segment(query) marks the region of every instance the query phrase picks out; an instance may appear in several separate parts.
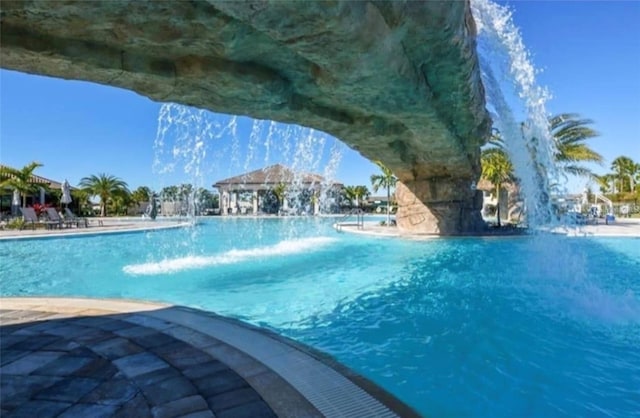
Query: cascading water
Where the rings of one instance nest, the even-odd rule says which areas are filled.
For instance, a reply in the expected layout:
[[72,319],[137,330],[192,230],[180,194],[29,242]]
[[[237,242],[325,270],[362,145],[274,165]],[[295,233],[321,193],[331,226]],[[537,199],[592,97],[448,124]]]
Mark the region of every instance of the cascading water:
[[551,219],[550,184],[559,185],[559,177],[554,160],[556,151],[555,143],[549,130],[548,115],[545,106],[550,97],[548,91],[536,84],[536,71],[530,60],[518,29],[513,23],[511,10],[487,0],[471,0],[471,9],[478,29],[477,46],[482,78],[486,93],[487,105],[493,120],[504,142],[506,150],[514,165],[515,174],[518,179],[530,227],[536,227],[548,223]]
[[[197,191],[206,186],[203,182],[233,176],[280,163],[291,169],[295,175],[293,179],[286,179],[289,184],[286,193],[290,211],[297,214],[305,213],[310,214],[310,200],[317,199],[321,208],[328,208],[332,197],[327,191],[333,182],[342,156],[344,145],[325,133],[299,126],[219,114],[175,104],[164,104],[159,112],[158,129],[155,144],[154,172],[167,177],[175,184],[177,177],[184,183],[192,185],[188,208],[192,219],[197,213]],[[305,181],[310,173],[320,173],[323,178],[313,185],[320,190],[320,194],[309,196],[309,185]],[[253,197],[238,195],[241,202]],[[171,204],[179,204],[182,197],[178,196]]]
[[204,182],[212,172],[212,167],[208,164],[207,155],[214,149],[215,143],[220,141],[223,135],[229,135],[234,137],[236,121],[234,116],[224,126],[207,111],[196,109],[174,104],[163,104],[159,112],[157,133],[154,145],[154,151],[153,172],[164,178],[171,178],[171,185],[182,184],[177,190],[171,191],[165,196],[161,196],[164,206],[170,206],[172,214],[187,215],[191,221],[195,223],[195,216],[199,214],[200,194],[202,190],[207,188]]
[[[549,131],[548,115],[545,106],[551,95],[535,83],[535,71],[518,30],[512,20],[512,13],[509,9],[486,0],[471,0],[471,8],[478,30],[477,44],[483,83],[486,91],[487,105],[491,113],[495,126],[500,132],[507,152],[512,160],[525,202],[529,224],[533,229],[553,222],[550,190],[562,193],[560,179],[565,177],[559,172],[554,160],[557,150],[554,139]],[[530,241],[531,253],[521,255],[527,267],[529,282],[521,282],[521,288],[540,295],[548,306],[556,307],[559,311],[580,312],[604,320],[616,320],[637,322],[640,314],[640,305],[632,286],[622,286],[616,289],[601,281],[588,270],[588,261],[580,251],[567,251],[568,247],[576,244],[547,234],[540,234]]]

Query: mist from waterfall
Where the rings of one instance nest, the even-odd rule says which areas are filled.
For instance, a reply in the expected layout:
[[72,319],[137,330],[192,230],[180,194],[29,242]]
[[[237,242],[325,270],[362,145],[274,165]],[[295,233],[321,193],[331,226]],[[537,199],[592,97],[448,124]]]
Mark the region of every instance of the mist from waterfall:
[[552,218],[550,186],[559,188],[561,184],[554,159],[557,151],[554,140],[550,132],[546,104],[551,97],[547,90],[536,83],[536,71],[518,29],[513,22],[511,9],[486,0],[471,0],[471,8],[477,27],[477,47],[482,79],[486,94],[487,106],[497,130],[505,145],[505,149],[511,160],[519,183],[521,199],[523,198],[529,226],[534,228],[550,222]]
[[[192,219],[198,212],[198,188],[209,189],[214,182],[279,163],[291,169],[296,175],[286,192],[295,210],[302,210],[294,206],[299,194],[303,193],[305,187],[302,183],[305,174],[316,173],[324,176],[323,184],[319,184],[322,194],[318,197],[322,207],[327,206],[329,185],[336,182],[336,176],[345,148],[344,144],[327,134],[310,128],[294,125],[217,113],[172,103],[163,104],[159,112],[157,133],[154,145],[153,173],[158,174],[165,186],[174,185],[178,182],[192,186],[186,211]],[[183,205],[187,202],[170,202]]]

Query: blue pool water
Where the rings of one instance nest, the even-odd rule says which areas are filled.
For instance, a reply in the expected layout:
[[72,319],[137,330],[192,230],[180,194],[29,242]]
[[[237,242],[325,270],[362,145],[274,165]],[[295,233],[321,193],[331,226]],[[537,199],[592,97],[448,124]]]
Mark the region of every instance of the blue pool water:
[[163,301],[207,309],[265,326],[331,354],[345,364],[373,380],[427,416],[510,417],[516,416],[623,417],[640,416],[640,238],[570,238],[558,236],[416,240],[380,238],[338,233],[331,228],[332,219],[213,219],[191,229],[89,237],[0,242],[1,295],[62,295],[129,298]]

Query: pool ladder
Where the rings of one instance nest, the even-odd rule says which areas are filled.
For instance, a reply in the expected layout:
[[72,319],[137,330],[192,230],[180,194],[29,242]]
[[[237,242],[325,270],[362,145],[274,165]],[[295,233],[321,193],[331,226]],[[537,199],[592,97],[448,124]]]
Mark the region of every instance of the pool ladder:
[[[359,229],[364,229],[364,211],[359,208],[354,208],[349,211],[345,216],[341,218],[336,222],[335,227],[337,231],[341,231],[343,226],[348,226],[355,225]],[[355,224],[346,222],[349,219],[355,215]]]

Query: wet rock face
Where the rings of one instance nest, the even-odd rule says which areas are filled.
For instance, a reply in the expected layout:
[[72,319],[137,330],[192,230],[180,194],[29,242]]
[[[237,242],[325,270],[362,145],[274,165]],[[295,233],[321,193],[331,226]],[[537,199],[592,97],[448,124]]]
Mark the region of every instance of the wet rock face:
[[[154,100],[176,102],[216,111],[300,124],[333,134],[366,157],[383,161],[410,189],[424,179],[451,178],[477,179],[479,172],[479,149],[489,127],[475,49],[475,28],[467,2],[367,1],[201,1],[160,2],[98,1],[2,1],[0,59],[3,68],[70,79],[87,80],[133,90]],[[465,187],[460,196],[469,195]],[[464,224],[459,219],[450,224]],[[414,195],[421,200],[421,191]]]

